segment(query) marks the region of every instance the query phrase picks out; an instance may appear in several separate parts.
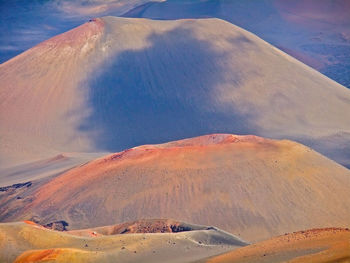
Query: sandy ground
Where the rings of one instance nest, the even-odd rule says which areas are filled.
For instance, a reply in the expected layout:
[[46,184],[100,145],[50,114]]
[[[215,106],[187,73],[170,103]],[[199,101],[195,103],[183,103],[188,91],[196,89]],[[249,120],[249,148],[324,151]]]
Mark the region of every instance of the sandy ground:
[[68,153],[60,154],[48,159],[40,160],[19,165],[8,168],[0,169],[1,178],[0,183],[0,187],[7,186],[21,182],[31,181],[53,176],[60,174],[76,166],[81,165],[98,157],[99,157],[104,155],[108,153],[98,153]]
[[262,263],[266,262],[271,263],[283,262],[300,263],[307,263],[318,262],[322,263],[331,262],[341,262],[343,263],[350,262],[350,233],[349,229],[330,228],[326,229],[315,229],[286,234],[282,236],[276,237],[269,240],[258,243],[218,256],[212,258],[208,260],[204,260],[199,262],[216,263],[233,262],[250,263],[257,262]]
[[222,0],[173,0],[161,1],[135,0],[111,0],[107,1],[95,0],[83,1],[54,0],[47,2],[30,2],[23,0],[14,0],[1,3],[0,30],[0,64],[46,39],[75,27],[94,17],[99,17],[109,15],[117,16],[153,18],[159,19],[203,18],[212,17],[221,18],[245,29],[257,35],[266,41],[345,86],[350,88],[350,54],[350,3],[346,0],[326,0],[322,1],[314,0],[250,0],[243,3],[239,0],[226,1]]
[[[291,262],[295,263],[328,262],[350,262],[350,229],[338,228],[313,229],[289,233],[250,245],[238,238],[214,227],[200,226],[167,219],[154,219],[152,220],[140,220],[122,224],[89,229],[64,232],[51,230],[30,221],[0,224],[0,258],[1,262],[111,262],[170,262],[223,263],[227,262],[256,263],[264,263]],[[122,234],[110,230],[123,229],[131,230]]]
[[0,258],[1,262],[106,262],[192,262],[202,258],[222,253],[248,244],[236,237],[215,228],[210,227],[197,226],[198,230],[192,230],[183,232],[171,233],[149,233],[147,232],[135,234],[121,234],[103,235],[99,233],[98,235],[80,236],[65,232],[61,232],[47,229],[30,221],[16,223],[0,224]]
[[205,134],[221,132],[244,134],[253,134],[274,138],[284,138],[296,140],[310,146],[343,164],[349,164],[348,153],[350,137],[350,91],[243,29],[218,19],[159,21],[143,19],[106,17],[90,21],[70,31],[47,40],[14,58],[0,65],[0,166],[6,169],[26,163],[47,159],[68,152],[115,152],[139,145],[163,142]]
[[204,225],[215,225],[226,231],[233,233],[251,242],[302,229],[333,226],[346,227],[350,222],[348,190],[350,186],[350,175],[348,170],[305,146],[286,140],[271,140],[253,136],[242,136],[220,134],[205,136],[158,145],[145,145],[100,158],[55,177],[43,180],[33,181],[31,186],[14,187],[1,191],[0,221],[15,221],[35,218],[42,224],[63,220],[69,224],[68,229],[88,228],[145,218],[172,218]]
[[[0,12],[0,64],[8,60],[45,40],[78,26],[94,18],[109,15],[119,16],[138,6],[145,4],[149,0],[90,0],[86,1],[74,0],[63,0],[39,1],[29,2],[25,0],[15,0],[11,1],[2,1]],[[154,3],[158,0],[151,0]]]
[[306,64],[312,67],[345,86],[350,88],[350,65],[349,61],[350,39],[350,3],[346,0],[326,0],[322,1],[314,0],[259,0],[241,1],[209,0],[205,1],[195,0],[169,0],[159,3],[152,3],[139,6],[124,15],[128,17],[141,17],[155,19],[174,19],[215,17],[223,19],[241,27],[257,35],[266,41]]

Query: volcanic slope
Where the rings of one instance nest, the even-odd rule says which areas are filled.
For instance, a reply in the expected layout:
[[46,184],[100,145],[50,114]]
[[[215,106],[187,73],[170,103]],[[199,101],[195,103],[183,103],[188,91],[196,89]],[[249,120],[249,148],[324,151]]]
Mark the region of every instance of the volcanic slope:
[[304,229],[335,226],[346,227],[350,224],[350,202],[349,198],[350,171],[303,145],[287,140],[271,140],[253,136],[240,136],[220,134],[204,136],[157,145],[145,145],[103,157],[71,170],[54,178],[43,181],[33,181],[30,187],[6,190],[1,194],[0,218],[3,222],[34,219],[44,225],[56,221],[66,221],[69,229],[87,228],[134,220],[141,218],[174,218],[198,224],[217,226],[224,230],[237,235],[250,242],[266,239],[277,235]]
[[[14,0],[10,1],[2,1],[0,12],[0,64],[23,52],[29,48],[49,38],[80,25],[93,17],[99,17],[109,15],[119,16],[132,9],[148,2],[148,0],[110,0],[106,1],[102,0],[75,1],[69,0],[33,1],[20,0]],[[151,0],[154,3],[158,0]]]
[[328,262],[350,262],[350,229],[332,228],[327,228],[325,229],[314,229],[287,234],[248,246],[244,248],[229,252],[219,256],[214,257],[206,261],[204,260],[199,262],[216,263],[233,263],[238,262],[243,263],[256,263],[285,262],[301,263]]
[[125,13],[125,17],[139,17],[155,19],[176,19],[193,18],[214,17],[223,19],[241,27],[255,34],[294,57],[313,67],[346,87],[350,88],[350,2],[346,0],[327,1],[309,0],[254,0],[246,1],[206,0],[168,0],[160,3],[154,2],[139,6]]
[[[47,229],[30,221],[0,224],[0,262],[7,262],[25,263],[33,262],[128,262],[192,262],[203,258],[221,254],[230,250],[247,245],[247,243],[232,235],[213,227],[208,227],[188,224],[171,220],[151,220],[145,221],[141,220],[134,223],[102,227],[98,229],[84,230],[78,235],[73,233],[56,231]],[[140,229],[137,233],[131,232],[126,234],[112,233],[101,233],[101,229],[112,229],[121,228],[126,225],[131,225]],[[155,230],[159,227],[170,230],[165,232],[156,231],[150,232],[150,230]],[[187,229],[177,229],[177,232],[172,231],[170,227],[182,227]],[[147,230],[142,228],[147,225]]]
[[350,90],[340,85],[270,45],[249,32],[222,20],[212,19],[161,21],[142,19],[104,17],[90,22],[46,41],[0,65],[0,166],[6,168],[26,162],[51,158],[63,152],[96,152],[103,151],[114,152],[138,145],[163,142],[205,134],[219,132],[260,135],[272,138],[283,138],[294,139],[310,146],[343,164],[349,164],[350,124]]

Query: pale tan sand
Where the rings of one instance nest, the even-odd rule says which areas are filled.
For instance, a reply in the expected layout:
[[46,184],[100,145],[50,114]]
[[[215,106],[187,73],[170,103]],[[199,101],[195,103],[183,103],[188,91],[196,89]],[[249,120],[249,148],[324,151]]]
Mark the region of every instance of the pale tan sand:
[[346,263],[350,262],[350,229],[329,228],[327,229],[315,229],[286,234],[282,236],[272,238],[272,239],[254,244],[241,249],[226,253],[222,255],[214,257],[208,260],[204,260],[199,262],[216,263],[274,263],[280,262],[301,263],[332,263],[337,262],[342,263]]
[[213,255],[219,254],[248,244],[238,238],[215,228],[211,228],[200,226],[198,230],[174,233],[148,233],[89,236],[78,236],[71,233],[55,231],[44,228],[29,221],[16,223],[0,224],[0,261],[3,262],[66,262],[189,262]]

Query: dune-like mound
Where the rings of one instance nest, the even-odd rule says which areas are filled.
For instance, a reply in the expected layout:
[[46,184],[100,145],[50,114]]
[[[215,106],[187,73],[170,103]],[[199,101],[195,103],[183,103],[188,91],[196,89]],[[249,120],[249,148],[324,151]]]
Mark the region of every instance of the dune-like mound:
[[158,143],[212,133],[227,133],[254,134],[277,139],[284,138],[296,140],[310,146],[343,164],[349,164],[350,122],[350,91],[241,28],[218,19],[159,21],[143,19],[105,17],[92,20],[72,30],[44,42],[0,65],[0,164],[2,168],[50,158],[62,153],[117,151],[143,144]]
[[48,158],[42,159],[37,161],[26,163],[3,169],[0,169],[1,178],[0,183],[0,188],[4,187],[8,187],[13,184],[14,185],[20,182],[23,182],[35,180],[47,177],[51,177],[66,171],[73,167],[94,159],[101,156],[101,153],[71,153],[67,154],[59,154],[55,156]]
[[[4,191],[1,196],[0,217],[1,221],[15,221],[34,218],[39,223],[45,225],[62,220],[68,224],[67,229],[91,228],[120,222],[133,221],[139,218],[174,218],[203,225],[215,225],[248,241],[260,240],[288,232],[311,228],[332,226],[345,227],[350,224],[350,217],[348,191],[350,184],[350,171],[303,145],[287,140],[272,140],[254,136],[240,136],[225,134],[215,134],[163,144],[141,146],[97,159],[53,178],[40,181],[32,181],[32,186],[9,191]],[[134,227],[122,226],[123,231]]]
[[350,262],[350,229],[332,228],[327,228],[325,229],[314,229],[287,234],[261,242],[215,257],[203,262],[212,263],[225,263],[244,262],[248,263],[259,262],[301,262],[305,263],[320,262]]
[[[192,226],[186,231],[179,231],[175,233],[148,233],[148,231],[135,233],[123,234],[96,234],[94,230],[91,235],[81,235],[86,230],[72,232],[64,232],[51,230],[30,221],[0,224],[0,262],[7,262],[26,263],[33,262],[125,262],[193,262],[208,257],[224,253],[239,247],[246,246],[247,243],[232,235],[213,227],[198,226],[171,220],[159,220],[147,221],[141,220],[126,225],[147,224],[152,227],[156,227],[162,222],[166,224],[170,222],[181,225]],[[117,226],[107,226],[99,229],[110,229]]]
[[174,233],[187,231],[200,230],[209,230],[213,227],[209,227],[197,225],[193,225],[169,219],[144,219],[131,222],[127,222],[115,225],[79,230],[72,230],[68,232],[77,235],[85,235],[89,236],[94,235],[112,235],[119,234],[142,233]]

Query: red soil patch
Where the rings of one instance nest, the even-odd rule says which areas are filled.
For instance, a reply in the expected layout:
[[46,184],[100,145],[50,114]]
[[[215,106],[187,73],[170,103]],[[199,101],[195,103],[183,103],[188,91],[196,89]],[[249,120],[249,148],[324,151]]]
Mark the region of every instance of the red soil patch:
[[72,46],[81,45],[83,44],[90,38],[101,33],[103,31],[104,27],[104,23],[102,19],[98,18],[93,20],[92,20],[80,26],[62,34],[56,36],[50,39],[39,44],[38,47],[41,46],[63,46],[67,45]]
[[35,222],[27,220],[22,221],[27,224],[32,225],[38,226]]
[[20,263],[39,262],[44,261],[55,260],[57,257],[62,251],[61,249],[46,249],[48,250],[32,251],[27,251],[20,255],[15,261],[15,263]]

